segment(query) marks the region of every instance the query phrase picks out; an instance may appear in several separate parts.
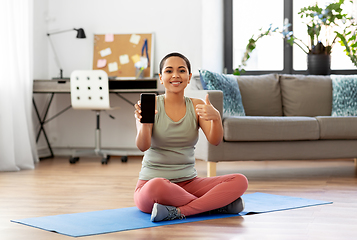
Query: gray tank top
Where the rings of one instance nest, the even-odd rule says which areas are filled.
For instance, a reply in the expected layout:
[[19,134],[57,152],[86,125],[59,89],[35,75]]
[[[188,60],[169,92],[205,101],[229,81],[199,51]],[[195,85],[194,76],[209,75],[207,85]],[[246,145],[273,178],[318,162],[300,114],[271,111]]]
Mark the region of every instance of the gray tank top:
[[191,179],[197,176],[197,173],[195,168],[194,147],[198,139],[198,125],[194,107],[190,98],[185,97],[186,109],[186,113],[183,118],[176,122],[174,121],[166,115],[164,103],[164,95],[159,95],[157,98],[157,108],[158,112],[155,117],[155,122],[154,122],[151,142],[151,146],[144,154],[141,170],[139,176],[139,180],[149,180],[156,177],[166,178],[172,182],[179,182]]

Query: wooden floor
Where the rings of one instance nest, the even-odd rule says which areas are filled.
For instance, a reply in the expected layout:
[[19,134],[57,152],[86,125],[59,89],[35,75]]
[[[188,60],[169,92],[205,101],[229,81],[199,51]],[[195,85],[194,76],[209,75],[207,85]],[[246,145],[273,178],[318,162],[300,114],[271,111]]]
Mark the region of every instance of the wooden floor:
[[[260,192],[315,199],[333,201],[333,204],[276,212],[174,225],[120,232],[84,237],[79,238],[84,240],[95,239],[203,239],[275,239],[293,239],[357,239],[357,178],[355,173],[353,159],[349,160],[299,161],[274,161],[217,163],[217,175],[239,172],[245,174],[249,180],[249,187],[247,193]],[[108,165],[102,165],[98,158],[82,158],[76,165],[70,165],[67,158],[46,159],[37,164],[36,169],[17,172],[0,172],[0,240],[41,240],[72,239],[74,238],[10,222],[11,219],[16,219],[121,208],[134,206],[133,197],[133,192],[141,165],[141,157],[129,157],[128,163],[122,163],[119,157],[112,157]],[[206,163],[198,160],[196,166],[199,176],[206,176]]]

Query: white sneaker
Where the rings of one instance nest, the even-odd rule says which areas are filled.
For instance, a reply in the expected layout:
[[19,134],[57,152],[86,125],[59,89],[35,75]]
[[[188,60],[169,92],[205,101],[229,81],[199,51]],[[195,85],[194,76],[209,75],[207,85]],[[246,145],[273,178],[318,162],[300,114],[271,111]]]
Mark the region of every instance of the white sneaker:
[[181,218],[181,216],[178,212],[177,208],[172,206],[167,206],[156,203],[155,203],[152,210],[151,217],[151,221],[154,222],[170,220]]

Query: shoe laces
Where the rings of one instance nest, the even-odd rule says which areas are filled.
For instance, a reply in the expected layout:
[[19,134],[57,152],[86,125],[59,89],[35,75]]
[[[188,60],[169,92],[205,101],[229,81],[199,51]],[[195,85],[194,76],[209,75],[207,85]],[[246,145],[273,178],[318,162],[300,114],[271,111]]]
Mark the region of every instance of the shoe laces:
[[168,213],[167,217],[162,220],[171,220],[178,219],[183,220],[181,219],[186,219],[186,216],[183,214],[179,214],[177,208],[175,207],[167,207],[166,205],[166,209],[168,210]]
[[166,216],[163,220],[171,220],[179,218],[181,218],[181,217],[178,213],[178,211],[176,207],[167,207],[165,208],[169,211],[168,212],[167,218]]

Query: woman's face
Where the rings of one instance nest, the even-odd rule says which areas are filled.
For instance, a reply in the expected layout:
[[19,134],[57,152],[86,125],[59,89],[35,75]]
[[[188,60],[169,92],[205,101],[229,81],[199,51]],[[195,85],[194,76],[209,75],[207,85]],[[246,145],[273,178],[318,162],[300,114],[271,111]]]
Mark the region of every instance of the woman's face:
[[163,73],[159,74],[160,78],[160,83],[163,84],[166,89],[166,91],[171,91],[175,92],[182,91],[189,84],[192,74],[193,73],[189,74],[189,73],[186,63],[183,59],[179,57],[174,56],[167,59],[166,60],[163,67],[162,72]]

